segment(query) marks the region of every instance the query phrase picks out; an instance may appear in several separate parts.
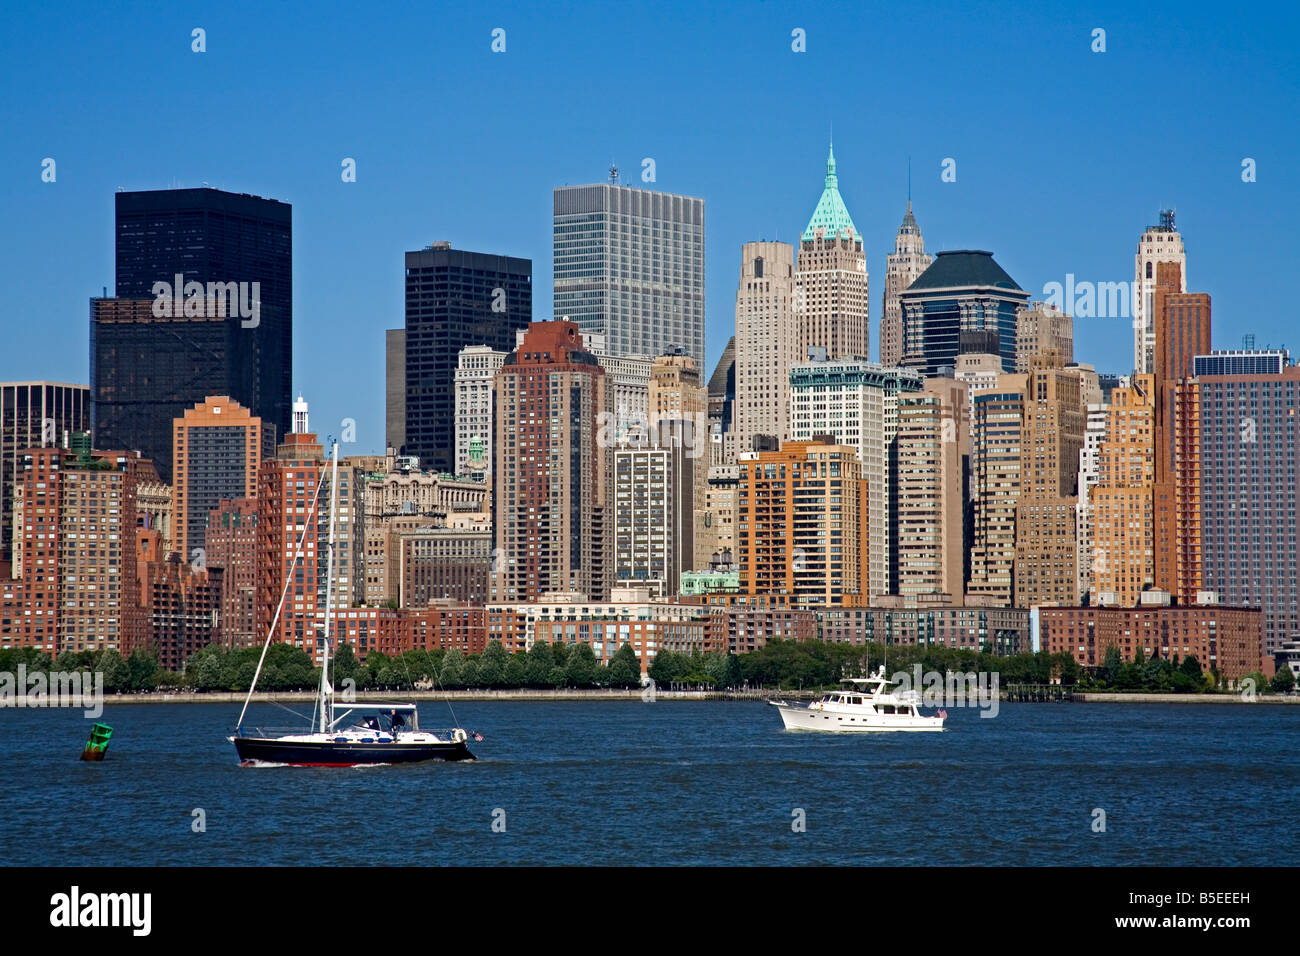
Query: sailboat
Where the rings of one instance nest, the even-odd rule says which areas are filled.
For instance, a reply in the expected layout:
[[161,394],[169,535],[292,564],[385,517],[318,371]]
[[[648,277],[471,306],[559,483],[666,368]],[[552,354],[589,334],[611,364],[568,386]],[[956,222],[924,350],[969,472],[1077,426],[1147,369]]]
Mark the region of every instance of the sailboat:
[[[303,552],[306,529],[298,542],[281,597],[234,734],[227,738],[234,745],[242,765],[274,765],[342,767],[422,762],[430,760],[457,761],[477,759],[468,749],[469,734],[458,726],[443,736],[418,729],[418,707],[413,703],[358,703],[345,700],[342,713],[337,713],[335,691],[328,677],[335,573],[336,530],[338,499],[338,442],[332,448],[331,498],[324,625],[316,625],[323,631],[321,681],[311,729],[304,733],[291,733],[274,736],[245,734],[244,720],[293,578],[293,569]],[[319,480],[309,517],[315,514],[321,484]]]

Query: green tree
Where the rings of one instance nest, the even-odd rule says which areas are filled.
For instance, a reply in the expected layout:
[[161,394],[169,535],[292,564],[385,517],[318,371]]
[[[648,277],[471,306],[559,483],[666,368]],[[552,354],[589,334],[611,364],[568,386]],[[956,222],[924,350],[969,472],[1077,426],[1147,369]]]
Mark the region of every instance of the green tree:
[[506,677],[505,686],[512,688],[521,688],[527,684],[527,652],[518,651],[510,655],[506,665],[505,673]]
[[664,650],[657,653],[650,665],[648,675],[656,684],[665,686],[679,679],[686,672],[682,662],[683,655],[676,652]]
[[641,677],[641,669],[639,661],[630,643],[624,643],[615,653],[610,662],[608,676],[611,686],[618,687],[634,687],[640,685]]
[[439,682],[444,688],[453,689],[463,687],[464,656],[459,649],[452,648],[445,655],[439,677]]
[[159,669],[156,658],[143,650],[138,650],[133,652],[127,662],[130,678],[130,689],[135,690],[151,689],[157,686],[157,677]]
[[195,675],[195,685],[198,689],[207,691],[220,689],[223,685],[222,676],[222,653],[211,646],[195,656],[188,671]]
[[579,643],[570,651],[565,667],[566,682],[573,687],[584,688],[594,686],[598,676],[599,665],[590,646],[585,643]]
[[1100,669],[1100,677],[1107,686],[1116,686],[1123,667],[1123,661],[1117,645],[1112,644],[1107,647],[1102,665]]
[[125,660],[117,650],[109,650],[102,655],[99,664],[99,669],[104,675],[104,690],[111,693],[119,693],[130,689],[130,682],[131,678],[130,669]]
[[526,680],[529,687],[539,688],[553,686],[551,679],[551,671],[555,664],[550,645],[544,641],[536,640],[527,653],[527,661]]
[[499,688],[507,686],[507,667],[510,659],[499,640],[490,641],[480,659],[480,670],[479,677],[482,687]]
[[350,643],[342,642],[336,650],[331,660],[332,677],[331,682],[338,689],[343,688],[345,681],[349,679],[356,681],[359,687],[358,673],[361,669],[361,665],[357,662],[353,647]]
[[1295,687],[1295,678],[1290,666],[1284,665],[1277,670],[1275,675],[1271,682],[1271,687],[1274,692],[1283,693],[1287,693]]

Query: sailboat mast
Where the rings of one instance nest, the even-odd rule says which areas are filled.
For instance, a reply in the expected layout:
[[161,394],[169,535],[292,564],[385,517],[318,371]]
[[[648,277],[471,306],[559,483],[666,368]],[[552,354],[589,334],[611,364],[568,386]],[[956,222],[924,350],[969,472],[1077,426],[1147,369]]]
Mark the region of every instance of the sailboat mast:
[[333,721],[333,689],[328,679],[329,663],[329,654],[335,575],[335,559],[338,494],[338,443],[334,441],[332,455],[330,520],[328,542],[328,553],[322,664],[321,689],[321,733],[329,732]]

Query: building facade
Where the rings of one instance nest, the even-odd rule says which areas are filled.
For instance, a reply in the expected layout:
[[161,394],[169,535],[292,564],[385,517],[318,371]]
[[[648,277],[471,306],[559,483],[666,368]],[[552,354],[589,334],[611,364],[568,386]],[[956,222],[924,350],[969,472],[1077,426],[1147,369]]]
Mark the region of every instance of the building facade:
[[485,346],[468,346],[460,351],[454,382],[455,390],[455,471],[456,475],[473,476],[485,481],[491,469],[492,419],[494,404],[493,388],[495,377],[508,353]]
[[735,541],[741,593],[749,595],[787,595],[791,605],[833,605],[865,603],[869,588],[869,564],[865,557],[869,539],[869,489],[853,446],[812,442],[787,442],[779,451],[754,453],[743,457],[739,463]]
[[900,296],[903,326],[903,365],[922,369],[928,377],[940,375],[944,369],[954,369],[962,347],[963,334],[990,333],[995,337],[997,354],[1003,359],[1003,372],[1015,372],[1017,367],[1017,313],[1031,298],[996,262],[990,252],[975,250],[956,250],[938,253],[934,261]]
[[285,202],[208,188],[121,192],[115,193],[116,299],[92,300],[91,347],[92,426],[99,446],[138,449],[153,460],[164,481],[171,481],[171,422],[208,395],[229,395],[282,436],[290,429],[292,356],[292,208]]
[[221,501],[209,514],[205,531],[207,568],[222,570],[219,604],[219,631],[217,639],[226,649],[257,646],[265,640],[265,633],[259,633],[256,609],[257,585],[258,512],[257,501],[249,496]]
[[838,188],[838,176],[832,147],[829,153],[823,192],[800,239],[795,276],[794,308],[800,331],[799,350],[801,356],[807,356],[810,349],[823,350],[829,358],[853,357],[870,358],[869,279],[861,234],[855,227]]
[[1154,376],[1134,375],[1129,385],[1113,389],[1107,412],[1105,430],[1097,451],[1097,479],[1090,489],[1089,509],[1092,526],[1092,539],[1090,604],[1102,603],[1127,607],[1136,606],[1143,590],[1154,585],[1155,391]]
[[260,461],[273,456],[273,449],[266,446],[261,420],[227,396],[209,396],[173,421],[172,460],[172,499],[175,531],[172,546],[186,562],[205,563],[205,533],[210,513],[224,500],[256,496]]
[[[1300,366],[1287,366],[1278,374],[1203,375],[1181,386],[1180,448],[1199,439],[1199,534],[1187,536],[1200,541],[1202,586],[1227,604],[1262,608],[1265,646],[1271,657],[1284,642],[1300,637],[1300,576],[1297,572],[1297,536],[1300,526]],[[1195,501],[1186,509],[1195,512]]]
[[1206,674],[1214,670],[1224,679],[1235,681],[1261,668],[1261,614],[1257,608],[1220,605],[1170,606],[1166,604],[1149,604],[1138,607],[1068,607],[1046,608],[1041,611],[1039,645],[1045,653],[1070,653],[1082,666],[1095,667],[1103,665],[1108,647],[1117,647],[1123,660],[1132,661],[1140,650],[1144,660],[1156,657],[1167,660],[1194,656]]
[[599,600],[609,592],[611,572],[607,537],[608,456],[598,440],[607,394],[605,371],[585,348],[576,322],[534,322],[520,346],[507,357],[497,377],[492,484],[494,555],[492,590],[494,601],[529,601],[546,592],[579,591]]
[[158,481],[154,465],[131,451],[92,451],[88,434],[72,435],[71,449],[39,448],[24,452],[22,477],[15,487],[14,515],[15,537],[11,576],[0,580],[0,646],[40,648],[54,658],[64,651],[117,651],[124,656],[147,645],[148,623],[138,596],[136,489],[141,483]]
[[1186,256],[1182,237],[1175,228],[1175,216],[1173,210],[1161,210],[1158,225],[1149,227],[1140,238],[1135,258],[1134,333],[1134,370],[1138,373],[1155,373],[1155,295],[1158,264],[1173,263],[1179,267],[1179,292],[1186,292]]
[[933,263],[933,256],[925,253],[923,237],[912,212],[912,206],[909,198],[906,212],[895,239],[895,251],[887,257],[885,283],[880,331],[879,360],[881,365],[889,367],[901,365],[903,356],[903,322],[900,295]]
[[42,381],[0,383],[0,564],[12,561],[14,528],[12,520],[13,494],[21,473],[23,450],[44,447],[62,447],[71,433],[90,431],[90,389],[86,386]]
[[906,596],[945,594],[955,601],[962,600],[966,575],[967,460],[969,453],[969,426],[965,419],[968,403],[965,385],[953,379],[927,378],[922,392],[905,394],[899,397],[899,422],[893,473],[897,551],[897,569],[891,593]]
[[1004,606],[1013,604],[1017,533],[1016,518],[1021,490],[1023,423],[1026,405],[1027,376],[1002,374],[994,388],[977,390],[973,399],[971,458],[972,537],[970,577],[967,592]]
[[735,397],[733,427],[728,440],[728,457],[777,446],[788,438],[789,370],[806,356],[800,352],[800,331],[794,307],[794,249],[789,244],[776,242],[749,242],[742,247],[742,265],[736,301],[735,368]]
[[1078,465],[1086,421],[1077,374],[1072,370],[1059,367],[1050,356],[1034,358],[1027,376],[1021,442],[1020,493],[1016,506],[1016,544],[1014,572],[1014,604],[1026,608],[1058,604],[1074,604],[1077,584],[1077,533],[1076,520]]
[[701,369],[705,362],[705,212],[703,199],[606,183],[555,188],[553,198],[554,319],[576,322],[585,338],[590,331],[606,335],[609,354],[654,356],[680,350],[692,357]]
[[449,242],[441,241],[405,254],[406,315],[404,344],[405,366],[405,439],[402,454],[419,457],[422,468],[443,473],[455,470],[455,376],[462,348],[481,344],[501,352],[514,348],[516,331],[526,327],[532,318],[532,263],[527,259],[452,249]]
[[790,431],[793,441],[810,441],[818,435],[832,436],[835,443],[854,447],[869,489],[871,520],[869,534],[870,594],[875,595],[889,593],[893,577],[896,534],[893,472],[897,450],[899,396],[921,391],[925,379],[918,371],[882,366],[859,358],[798,363],[790,371]]

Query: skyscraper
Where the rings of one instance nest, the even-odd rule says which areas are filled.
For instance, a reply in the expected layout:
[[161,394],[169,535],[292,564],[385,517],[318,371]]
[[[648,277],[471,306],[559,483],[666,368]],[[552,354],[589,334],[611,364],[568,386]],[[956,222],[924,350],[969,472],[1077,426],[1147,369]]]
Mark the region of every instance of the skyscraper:
[[1017,608],[1074,604],[1077,581],[1077,539],[1076,516],[1078,468],[1086,421],[1077,371],[1061,368],[1051,356],[1035,358],[1027,375],[1025,407],[1021,435],[1020,493],[1016,506],[1016,537],[1013,596]]
[[885,366],[901,365],[903,354],[903,323],[900,296],[933,262],[933,256],[924,253],[924,239],[913,215],[910,198],[905,215],[896,236],[894,253],[887,256],[886,272],[879,345],[880,363]]
[[894,470],[897,536],[896,593],[902,595],[949,594],[954,601],[963,600],[966,575],[966,470],[969,451],[969,427],[966,418],[969,402],[964,384],[953,379],[929,378],[922,391],[899,396],[899,420]]
[[[261,463],[258,477],[256,531],[257,555],[256,633],[260,637],[269,633],[283,594],[284,608],[275,624],[275,639],[301,648],[319,661],[321,654],[317,624],[323,622],[326,602],[331,505],[331,466],[317,436],[307,430],[306,412],[295,409],[296,424],[303,428],[284,437],[273,458]],[[338,480],[334,594],[331,599],[333,609],[348,608],[364,598],[364,491],[359,468],[339,463]],[[292,566],[293,581],[285,581]]]
[[90,392],[88,386],[39,381],[0,383],[0,563],[11,562],[13,553],[13,533],[12,514],[14,489],[22,474],[22,451],[30,448],[63,446],[64,438],[74,432],[89,431]]
[[899,419],[899,396],[922,389],[924,378],[918,371],[882,366],[859,358],[797,363],[790,372],[790,432],[792,441],[812,441],[815,436],[831,436],[836,444],[855,447],[863,476],[867,482],[870,502],[869,547],[865,550],[870,567],[870,594],[890,594],[897,550],[893,472]]
[[1002,359],[1004,372],[1015,372],[1017,364],[1017,312],[1031,297],[996,262],[990,252],[977,250],[955,250],[938,253],[933,263],[900,296],[903,326],[903,365],[923,369],[928,376],[939,375],[942,369],[954,367],[962,349],[962,337],[971,333],[990,333],[996,337],[996,352]]
[[1105,431],[1097,452],[1097,478],[1090,491],[1093,549],[1091,556],[1091,604],[1103,603],[1136,606],[1143,590],[1154,583],[1154,524],[1153,515],[1155,472],[1155,381],[1150,374],[1133,375],[1131,383],[1112,390]]
[[614,586],[649,587],[657,596],[671,596],[678,592],[681,572],[691,570],[694,556],[694,523],[697,476],[706,466],[706,459],[689,457],[688,449],[672,441],[656,445],[616,447],[612,452],[612,509]]
[[526,328],[532,317],[531,260],[451,249],[450,242],[436,242],[425,249],[406,253],[405,388],[405,442],[403,454],[417,456],[424,469],[450,473],[455,467],[455,374],[462,348],[481,344],[506,353],[515,347],[516,330]]
[[827,605],[866,604],[869,568],[864,552],[870,519],[867,488],[855,450],[850,446],[814,441],[785,443],[780,450],[746,454],[739,463],[739,496],[737,505],[735,540],[741,592],[750,595],[788,595],[792,604]]
[[729,339],[708,382],[708,398],[709,436],[712,448],[711,465],[720,466],[727,462],[726,441],[733,428],[734,407],[736,394],[735,365],[735,335]]
[[261,421],[238,403],[225,396],[211,396],[189,409],[174,421],[172,480],[173,487],[174,547],[184,562],[206,565],[205,534],[210,513],[221,505],[223,499],[254,497],[257,492],[259,467],[262,459],[274,457],[274,448],[264,440]]
[[1078,504],[1076,510],[1076,551],[1077,555],[1076,602],[1082,602],[1092,589],[1093,575],[1095,520],[1092,503],[1092,489],[1099,481],[1100,446],[1106,435],[1109,414],[1107,404],[1096,402],[1085,405],[1086,420],[1083,447],[1080,452],[1078,479]]
[[810,349],[824,349],[828,358],[853,357],[869,358],[870,334],[868,275],[862,237],[854,225],[839,191],[833,146],[829,153],[823,192],[801,237],[798,249],[794,306],[799,329],[801,357],[810,354]]
[[61,651],[116,650],[124,656],[146,645],[148,630],[137,579],[137,523],[136,490],[140,483],[157,479],[152,463],[131,452],[92,451],[89,434],[72,435],[71,448],[35,448],[25,452],[14,502],[15,528],[13,578],[0,579],[0,645],[38,647],[56,658]]
[[385,331],[385,439],[387,447],[397,451],[405,445],[406,412],[405,353],[406,332],[404,328]]
[[[1199,587],[1196,574],[1180,574],[1179,555],[1185,562],[1199,552],[1199,541],[1193,540],[1198,529],[1189,512],[1180,513],[1177,468],[1181,464],[1185,473],[1199,463],[1199,444],[1183,446],[1181,463],[1176,453],[1177,383],[1192,374],[1194,356],[1211,351],[1211,303],[1209,294],[1180,292],[1182,267],[1173,261],[1156,264],[1156,283],[1153,298],[1153,370],[1157,399],[1155,426],[1156,457],[1154,518],[1155,524],[1155,586],[1190,601]],[[1184,578],[1181,596],[1179,589],[1180,576]]]
[[1154,373],[1155,325],[1155,307],[1154,298],[1157,281],[1156,267],[1160,263],[1176,263],[1179,267],[1179,292],[1186,292],[1186,257],[1182,238],[1175,228],[1175,215],[1173,210],[1161,210],[1158,225],[1149,227],[1140,238],[1135,258],[1134,333],[1134,370],[1139,373]]
[[582,332],[605,333],[609,355],[661,355],[681,348],[702,368],[705,362],[704,199],[605,183],[555,188],[553,196],[554,319],[575,321]]
[[496,378],[492,485],[494,550],[491,589],[494,601],[531,601],[548,592],[582,592],[593,600],[604,600],[610,588],[607,530],[607,450],[597,442],[607,394],[606,374],[594,355],[586,351],[576,322],[537,322],[529,327],[520,346],[509,354]]
[[1008,607],[1013,604],[1016,551],[1016,516],[1021,490],[1023,420],[1026,402],[1027,376],[1001,374],[992,387],[978,390],[974,396],[971,445],[972,533],[971,569],[968,594],[984,596]]
[[208,568],[222,568],[219,629],[221,644],[227,648],[258,646],[265,638],[265,633],[257,634],[257,584],[258,504],[255,498],[241,498],[223,500],[209,514],[204,536]]
[[800,350],[800,332],[794,309],[794,249],[789,244],[777,242],[749,242],[742,247],[742,266],[737,290],[735,320],[735,398],[733,427],[728,446],[731,456],[755,450],[754,440],[762,438],[773,451],[787,436],[789,373],[792,366],[806,357]]
[[494,387],[495,377],[508,353],[481,346],[468,346],[461,351],[454,379],[455,399],[455,474],[475,477],[485,481],[491,469],[492,427],[494,405]]
[[229,395],[281,435],[290,428],[292,353],[292,211],[289,203],[207,188],[116,193],[116,299],[92,300],[91,329],[92,424],[98,446],[137,449],[154,461],[163,480],[170,480],[172,420],[209,395]]
[[1023,307],[1018,311],[1016,319],[1017,341],[1017,372],[1028,373],[1035,357],[1051,355],[1057,365],[1064,366],[1073,363],[1073,353],[1072,316],[1039,301],[1031,307]]
[[[1297,572],[1297,535],[1300,527],[1300,367],[1288,365],[1278,373],[1207,374],[1182,384],[1179,391],[1197,393],[1180,401],[1179,429],[1188,432],[1188,445],[1198,437],[1202,464],[1199,468],[1200,530],[1203,588],[1216,593],[1225,604],[1263,608],[1265,649],[1270,656],[1285,642],[1300,636],[1300,576]],[[1218,364],[1198,356],[1197,362],[1213,372]]]

